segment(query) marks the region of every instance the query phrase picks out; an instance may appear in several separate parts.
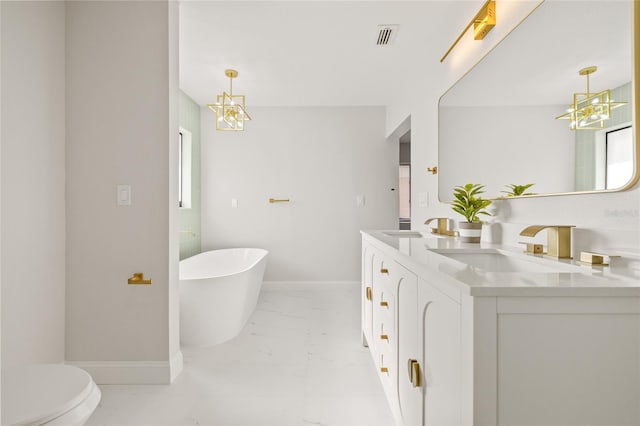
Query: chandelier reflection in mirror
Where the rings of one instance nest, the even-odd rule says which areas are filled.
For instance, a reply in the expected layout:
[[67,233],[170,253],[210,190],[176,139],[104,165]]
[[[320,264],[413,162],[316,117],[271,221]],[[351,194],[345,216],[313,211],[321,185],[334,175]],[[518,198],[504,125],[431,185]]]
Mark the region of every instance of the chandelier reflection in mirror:
[[244,131],[244,121],[252,120],[245,108],[245,95],[233,95],[232,80],[238,76],[238,71],[231,69],[226,69],[225,74],[230,80],[230,88],[229,93],[225,92],[217,96],[215,104],[208,104],[208,107],[216,113],[216,129],[228,131]]
[[609,119],[612,110],[627,103],[625,102],[615,102],[611,100],[609,88],[598,93],[590,93],[589,76],[597,71],[597,66],[590,66],[580,70],[578,75],[584,75],[587,79],[586,93],[574,93],[573,98],[573,104],[569,106],[566,113],[555,118],[571,120],[569,125],[571,130],[596,129],[601,129],[605,127],[604,122]]

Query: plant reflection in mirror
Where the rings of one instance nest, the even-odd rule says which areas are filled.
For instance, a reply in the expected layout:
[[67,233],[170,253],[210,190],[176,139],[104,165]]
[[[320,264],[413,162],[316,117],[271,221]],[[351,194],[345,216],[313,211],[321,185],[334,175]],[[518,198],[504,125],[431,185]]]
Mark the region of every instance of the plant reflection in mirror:
[[514,184],[506,185],[511,191],[500,191],[503,193],[507,194],[508,197],[524,196],[531,195],[535,195],[535,193],[530,192],[526,192],[529,188],[536,184],[533,183],[522,185],[518,185]]

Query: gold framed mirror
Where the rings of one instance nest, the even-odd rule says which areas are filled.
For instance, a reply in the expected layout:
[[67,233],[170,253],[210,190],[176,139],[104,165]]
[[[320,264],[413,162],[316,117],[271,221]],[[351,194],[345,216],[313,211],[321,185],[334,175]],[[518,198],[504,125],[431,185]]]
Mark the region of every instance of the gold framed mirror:
[[[486,197],[505,198],[514,185],[534,184],[526,191],[533,196],[544,196],[624,191],[638,183],[639,144],[635,134],[637,116],[638,46],[633,44],[633,34],[638,31],[640,8],[631,0],[615,1],[579,1],[543,1],[537,8],[440,98],[438,113],[439,199],[443,201],[451,201],[453,187],[470,182],[484,184]],[[570,130],[570,120],[555,119],[566,113],[574,95],[587,92],[597,93],[609,89],[612,102],[620,102],[602,122],[602,128]],[[589,72],[589,91],[585,87],[585,74],[579,71],[592,66],[597,67],[597,72]]]

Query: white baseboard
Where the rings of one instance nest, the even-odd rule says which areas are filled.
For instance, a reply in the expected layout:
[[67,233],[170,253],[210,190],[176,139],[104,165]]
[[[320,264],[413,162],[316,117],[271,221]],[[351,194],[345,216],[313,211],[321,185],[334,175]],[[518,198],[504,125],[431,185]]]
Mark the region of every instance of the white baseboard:
[[66,364],[75,366],[83,369],[89,373],[97,385],[130,384],[161,384],[168,385],[182,372],[183,360],[182,354],[179,350],[170,360],[166,361],[67,361]]
[[183,369],[183,354],[179,349],[170,360],[170,383],[173,383],[176,378],[180,375]]
[[271,286],[283,286],[290,285],[311,286],[334,285],[359,285],[361,281],[302,281],[294,280],[292,281],[264,281],[262,285]]

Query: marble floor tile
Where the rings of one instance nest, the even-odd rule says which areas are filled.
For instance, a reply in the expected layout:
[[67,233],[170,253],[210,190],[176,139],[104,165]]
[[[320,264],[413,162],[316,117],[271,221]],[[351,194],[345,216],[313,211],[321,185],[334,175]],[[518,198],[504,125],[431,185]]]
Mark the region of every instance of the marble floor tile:
[[267,284],[263,286],[257,309],[239,336],[223,344],[206,348],[183,348],[184,370],[171,386],[123,385],[101,385],[102,401],[86,425],[375,425],[392,425],[393,421],[369,352],[360,343],[360,317],[359,286],[348,284]]

